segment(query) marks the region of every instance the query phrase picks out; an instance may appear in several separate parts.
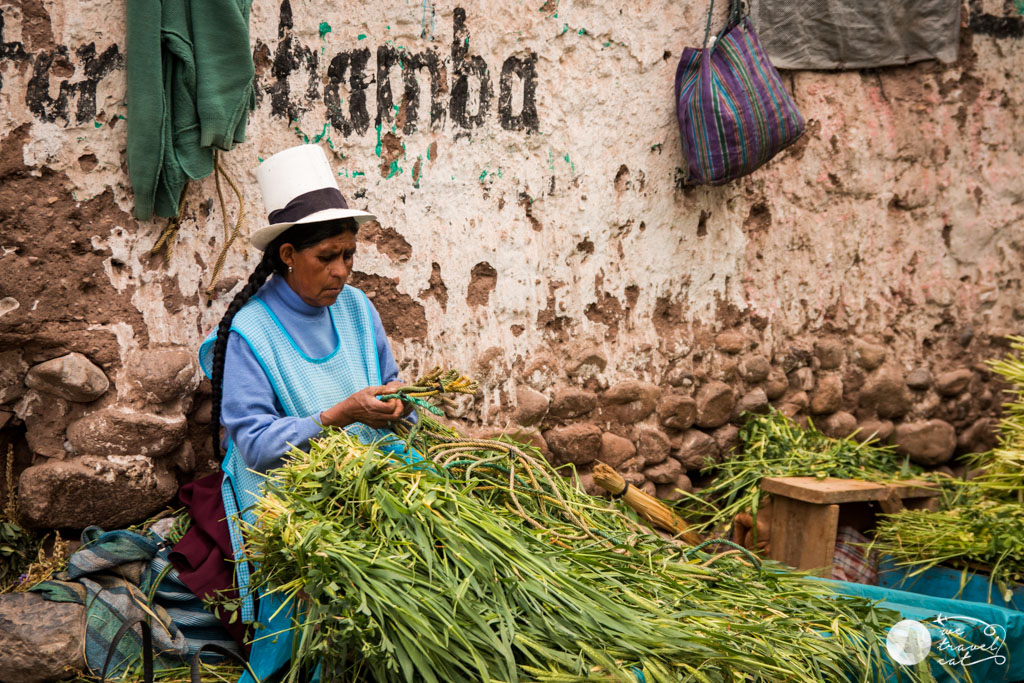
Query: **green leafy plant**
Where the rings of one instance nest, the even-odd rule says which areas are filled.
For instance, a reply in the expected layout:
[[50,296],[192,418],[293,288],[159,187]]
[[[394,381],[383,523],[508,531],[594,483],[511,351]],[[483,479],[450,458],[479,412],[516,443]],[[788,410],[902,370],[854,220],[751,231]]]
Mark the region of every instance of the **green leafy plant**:
[[[1007,393],[1014,399],[1004,405],[999,427],[999,443],[993,451],[968,457],[966,464],[977,473],[970,480],[953,482],[944,493],[940,512],[904,511],[884,517],[877,527],[873,548],[892,557],[898,566],[911,567],[911,574],[918,574],[941,564],[963,569],[964,573],[980,571],[989,575],[991,589],[998,588],[1004,599],[1009,600],[1011,590],[1024,580],[1024,360],[1012,353],[1005,358],[989,362],[992,369],[1010,384]],[[1011,348],[1018,352],[1024,351],[1024,337],[1011,337]]]
[[[308,453],[293,449],[284,465],[270,473],[256,510],[257,524],[246,527],[246,550],[256,569],[253,580],[265,593],[278,593],[295,612],[290,681],[320,664],[328,679],[390,681],[574,681],[595,680],[646,681],[773,681],[882,680],[884,629],[900,617],[863,600],[835,595],[823,582],[763,566],[746,551],[731,549],[717,554],[659,537],[612,503],[589,496],[549,466],[535,449],[506,440],[469,440],[422,413],[413,444],[426,460],[408,465],[335,429],[312,442]],[[920,681],[927,675],[903,669],[895,674]]]
[[9,592],[19,585],[38,553],[41,541],[37,535],[21,526],[18,521],[16,492],[13,473],[14,467],[13,447],[9,447],[5,460],[5,480],[7,492],[6,503],[0,515],[0,593]]
[[675,504],[680,514],[698,530],[706,533],[729,524],[738,513],[745,512],[755,514],[761,502],[760,482],[765,477],[810,476],[821,478],[832,477],[884,482],[910,478],[939,480],[943,478],[925,472],[895,451],[893,446],[882,446],[870,441],[860,442],[852,438],[835,439],[823,434],[811,423],[805,429],[777,411],[773,410],[766,415],[750,415],[740,431],[741,447],[721,463],[709,463],[701,473],[717,475],[714,481],[698,494],[689,494]]

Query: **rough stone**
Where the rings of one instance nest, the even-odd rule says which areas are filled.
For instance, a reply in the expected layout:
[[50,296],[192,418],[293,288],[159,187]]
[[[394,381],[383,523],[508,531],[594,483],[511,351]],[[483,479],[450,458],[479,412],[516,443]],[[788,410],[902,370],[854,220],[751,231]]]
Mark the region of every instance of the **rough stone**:
[[671,386],[687,390],[692,388],[694,384],[694,373],[692,365],[687,361],[679,360],[672,363],[665,372],[664,381]]
[[658,464],[654,465],[646,469],[644,473],[648,479],[656,484],[663,484],[674,483],[680,474],[684,473],[681,463],[677,460],[673,458],[669,458]]
[[16,350],[0,352],[0,405],[11,403],[22,396],[25,392],[25,378],[28,371],[28,365],[24,362],[21,352]]
[[732,358],[727,358],[718,364],[716,369],[713,374],[714,379],[730,384],[735,384],[739,382],[740,378],[740,371],[738,362]]
[[712,381],[704,385],[698,392],[696,400],[697,406],[697,415],[696,424],[701,427],[710,428],[718,427],[728,422],[735,404],[735,395],[732,387],[722,382]]
[[195,408],[190,417],[190,421],[198,425],[209,425],[212,419],[212,401],[208,399],[202,399]]
[[839,368],[842,364],[844,353],[844,345],[840,340],[834,339],[820,339],[815,342],[815,354],[819,361],[819,367],[823,370],[831,370]]
[[583,472],[578,472],[577,475],[579,479],[579,485],[581,489],[590,495],[599,495],[603,490],[595,483],[593,473],[589,471],[585,471]]
[[568,419],[585,416],[597,407],[597,396],[592,392],[572,387],[560,387],[554,390],[548,412],[548,416],[560,419]]
[[197,388],[200,378],[194,353],[184,349],[169,348],[136,352],[130,356],[126,369],[130,378],[130,384],[137,395],[150,403],[158,404],[178,399],[192,392]]
[[551,454],[546,442],[538,429],[509,425],[505,427],[486,426],[479,428],[463,427],[464,432],[470,437],[488,440],[506,437],[523,444],[536,448],[548,459]]
[[809,407],[809,398],[807,393],[803,391],[795,391],[784,398],[780,407],[786,405],[793,406],[796,410],[797,413],[806,411]]
[[956,447],[956,436],[954,427],[943,420],[934,419],[926,421],[902,423],[896,426],[893,437],[893,441],[899,450],[908,455],[912,461],[923,466],[932,467],[944,464],[950,460]]
[[653,384],[637,380],[627,380],[611,386],[601,397],[603,405],[603,416],[608,420],[626,425],[638,422],[649,416],[655,409],[661,393],[660,388]]
[[512,438],[517,441],[536,448],[546,458],[550,458],[551,453],[546,441],[540,431],[536,428],[524,428],[522,429],[514,429],[502,430],[502,433]]
[[675,394],[667,394],[658,402],[657,413],[661,425],[667,428],[677,430],[684,430],[692,426],[696,418],[697,412],[697,403],[692,397]]
[[550,401],[547,396],[526,385],[519,385],[516,389],[516,398],[517,404],[513,417],[520,425],[529,426],[541,421],[547,413]]
[[50,458],[63,459],[67,453],[65,446],[65,431],[69,423],[70,411],[68,402],[61,398],[41,394],[31,389],[16,406],[16,413],[24,421],[26,428],[26,439],[32,453]]
[[88,403],[95,400],[105,393],[109,387],[109,381],[103,371],[82,354],[71,353],[34,366],[29,370],[25,378],[25,384],[32,389],[57,396],[69,401]]
[[166,504],[177,491],[177,479],[158,461],[140,455],[103,457],[86,456],[59,461],[53,460],[27,468],[21,474],[19,488],[19,504],[24,520],[31,526],[46,528],[81,528],[95,524],[107,529],[119,528],[142,520]]
[[639,472],[643,470],[646,465],[644,458],[640,456],[635,456],[625,461],[621,464],[619,469],[620,473],[631,472]]
[[838,411],[833,413],[823,420],[821,424],[821,431],[828,436],[835,438],[844,438],[849,436],[855,432],[858,427],[856,417],[850,413],[845,411]]
[[851,356],[851,360],[859,366],[868,371],[873,370],[881,365],[884,361],[888,350],[883,346],[863,340],[857,340],[854,344]]
[[682,499],[683,495],[680,491],[689,493],[693,491],[693,485],[688,475],[684,473],[679,475],[673,483],[656,485],[656,495],[659,499],[672,501]]
[[646,465],[654,465],[662,462],[668,457],[671,450],[670,440],[666,434],[659,429],[647,426],[638,428],[637,443],[637,455],[643,458]]
[[688,429],[682,436],[681,445],[674,456],[686,470],[698,470],[717,459],[719,455],[719,450],[715,439],[706,433],[697,429]]
[[814,391],[810,398],[810,413],[815,414],[828,414],[837,411],[842,404],[843,390],[842,379],[837,375],[830,374],[820,378]]
[[965,390],[968,386],[972,378],[972,371],[966,368],[962,368],[952,371],[943,373],[937,376],[935,380],[935,387],[939,394],[946,396],[956,396]]
[[908,387],[914,390],[925,390],[929,388],[934,380],[928,369],[919,367],[907,374],[906,379],[906,383]]
[[878,369],[867,378],[861,390],[859,401],[861,407],[874,410],[880,418],[898,418],[906,414],[910,408],[912,399],[906,385],[902,371],[894,367],[886,366]]
[[586,381],[595,377],[599,374],[607,367],[608,361],[607,356],[600,349],[588,348],[576,354],[568,373],[570,377],[582,381]]
[[741,445],[741,440],[739,435],[740,431],[738,426],[731,424],[727,424],[715,430],[712,434],[717,446],[722,459],[727,459],[733,450]]
[[542,435],[558,464],[571,463],[578,465],[588,464],[598,457],[601,451],[602,440],[601,431],[597,426],[587,423],[576,423],[544,431]]
[[614,469],[618,470],[622,464],[632,458],[636,455],[636,447],[630,440],[610,432],[605,432],[601,434],[601,444],[598,459]]
[[801,367],[792,371],[788,374],[789,386],[795,390],[807,392],[813,390],[815,383],[814,371],[808,367]]
[[721,333],[716,336],[715,341],[716,348],[724,353],[735,354],[742,352],[747,344],[747,338],[743,333],[736,330],[729,330]]
[[894,423],[888,420],[866,419],[858,423],[858,430],[852,437],[858,441],[863,442],[871,440],[876,440],[880,442],[886,442],[891,436],[895,428]]
[[549,353],[539,353],[534,355],[532,361],[523,372],[523,379],[527,385],[538,391],[541,391],[555,384],[560,375],[560,363]]
[[622,472],[621,475],[626,483],[637,488],[642,488],[647,481],[646,477],[642,471],[628,471],[626,472]]
[[736,403],[730,417],[731,421],[738,424],[742,423],[746,418],[746,414],[763,414],[768,412],[770,404],[766,394],[763,388],[757,387],[745,393]]
[[178,415],[167,417],[136,411],[123,407],[110,407],[91,413],[71,423],[67,430],[67,438],[75,453],[82,455],[141,455],[155,458],[169,453],[185,439],[187,425],[184,416]]
[[195,451],[191,443],[187,439],[176,449],[172,452],[168,458],[170,463],[178,470],[186,474],[193,472],[197,466],[197,459]]
[[85,607],[74,603],[49,601],[37,593],[22,592],[0,595],[0,651],[3,655],[0,664],[0,680],[21,683],[39,683],[67,678],[76,670],[84,670]]
[[800,407],[795,404],[787,402],[782,402],[777,407],[778,412],[788,418],[795,419],[796,417],[801,411]]
[[957,445],[960,451],[967,453],[985,452],[994,448],[998,445],[997,432],[999,421],[995,418],[986,416],[977,419],[965,430],[957,436]]
[[787,374],[798,368],[810,366],[814,356],[811,350],[797,346],[792,346],[775,355],[775,364],[781,367],[782,371]]
[[740,371],[744,380],[752,384],[757,384],[763,382],[769,378],[772,369],[769,359],[763,355],[754,355],[744,359],[740,366]]
[[656,486],[653,482],[649,481],[645,481],[642,485],[638,487],[641,491],[652,497],[655,497],[657,492]]
[[781,370],[777,369],[771,371],[763,387],[768,398],[772,401],[776,400],[784,396],[789,387],[789,382],[787,376]]

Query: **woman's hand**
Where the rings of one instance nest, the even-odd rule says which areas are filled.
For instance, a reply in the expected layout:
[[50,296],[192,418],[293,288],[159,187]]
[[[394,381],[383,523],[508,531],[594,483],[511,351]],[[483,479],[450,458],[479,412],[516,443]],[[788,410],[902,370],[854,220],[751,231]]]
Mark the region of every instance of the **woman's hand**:
[[385,386],[371,386],[354,393],[339,403],[320,413],[321,425],[328,426],[344,427],[356,422],[360,422],[374,428],[386,428],[390,422],[400,419],[405,413],[406,409],[402,401],[395,399],[380,401],[376,396],[389,393],[401,386],[401,382],[392,382]]

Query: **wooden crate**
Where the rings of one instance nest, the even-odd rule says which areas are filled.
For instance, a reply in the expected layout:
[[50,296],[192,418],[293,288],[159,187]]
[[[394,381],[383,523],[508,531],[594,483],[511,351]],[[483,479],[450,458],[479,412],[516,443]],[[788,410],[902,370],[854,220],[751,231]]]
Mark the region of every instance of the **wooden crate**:
[[765,477],[760,485],[764,492],[772,494],[773,504],[770,535],[770,557],[801,570],[813,570],[821,576],[830,577],[838,527],[840,506],[849,503],[877,502],[884,512],[891,513],[903,509],[905,503],[938,495],[938,487],[928,482],[909,480],[888,484],[834,478],[796,477]]

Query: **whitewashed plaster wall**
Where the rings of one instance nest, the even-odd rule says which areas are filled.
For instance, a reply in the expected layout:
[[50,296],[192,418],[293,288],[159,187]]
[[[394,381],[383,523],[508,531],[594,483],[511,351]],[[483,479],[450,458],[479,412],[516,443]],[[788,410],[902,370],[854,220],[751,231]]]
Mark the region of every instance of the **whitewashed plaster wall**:
[[[246,228],[256,229],[264,214],[253,172],[260,158],[308,139],[326,146],[349,202],[380,215],[379,243],[363,241],[356,269],[394,281],[372,280],[397,356],[412,371],[438,362],[470,368],[491,360],[506,378],[524,372],[538,353],[567,358],[596,349],[609,360],[605,376],[654,379],[709,332],[738,326],[772,350],[804,334],[876,335],[910,359],[965,335],[1001,335],[1018,325],[1024,194],[1020,171],[1024,157],[1024,41],[991,29],[978,16],[1021,20],[997,1],[975,2],[966,10],[960,60],[951,66],[931,63],[867,72],[787,73],[783,76],[809,124],[806,138],[754,175],[720,188],[684,188],[671,85],[680,51],[702,38],[705,3],[557,1],[522,2],[257,2],[252,7],[251,31],[260,91],[246,141],[221,159],[246,196]],[[177,243],[167,263],[148,254],[166,221],[135,222],[125,166],[124,8],[122,3],[1,0],[4,60],[0,68],[0,135],[19,142],[23,173],[43,179],[39,230],[67,230],[45,221],[48,204],[86,206],[105,193],[113,200],[96,221],[75,230],[104,261],[101,290],[138,312],[137,319],[98,318],[82,310],[85,327],[109,331],[122,355],[136,346],[171,344],[195,348],[230,301],[223,287],[210,306],[202,294],[225,237],[212,177],[193,189]],[[439,121],[430,122],[430,83],[426,70],[418,72],[420,96],[414,130],[402,126],[398,105],[376,125],[381,48],[403,54],[436,52],[443,76]],[[346,134],[332,125],[324,93],[331,88],[330,63],[339,54],[363,49],[370,50],[365,91],[368,127]],[[483,59],[492,95],[480,126],[463,127],[452,116],[453,44]],[[536,129],[507,130],[498,111],[502,67],[513,58],[528,61],[535,55],[535,92],[530,98],[521,78],[511,78],[511,115],[530,99],[536,106]],[[11,279],[5,279],[0,321],[19,328],[23,341],[49,314]],[[239,245],[230,254],[222,280],[237,289],[256,262],[258,252]],[[403,70],[395,65],[386,78],[399,105]],[[337,85],[343,116],[350,116],[351,86]],[[479,81],[470,78],[469,113],[479,111]],[[464,10],[464,29],[455,31],[457,7]],[[0,269],[19,255],[4,249]]]

